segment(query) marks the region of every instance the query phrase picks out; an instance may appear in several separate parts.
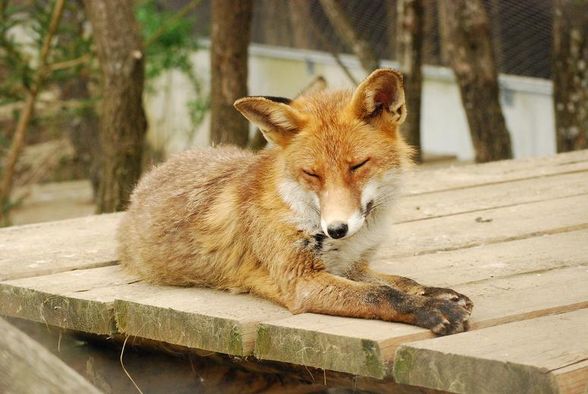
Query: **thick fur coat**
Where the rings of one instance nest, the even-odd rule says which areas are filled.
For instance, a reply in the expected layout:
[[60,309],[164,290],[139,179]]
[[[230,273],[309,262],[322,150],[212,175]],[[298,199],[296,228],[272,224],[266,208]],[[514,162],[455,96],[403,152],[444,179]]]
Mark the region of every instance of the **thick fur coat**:
[[451,290],[423,286],[407,278],[376,273],[369,269],[369,260],[380,243],[385,240],[390,226],[390,209],[397,195],[402,172],[410,165],[410,149],[401,138],[398,128],[406,116],[402,77],[393,70],[382,69],[374,72],[354,91],[318,92],[293,100],[270,97],[249,97],[238,100],[234,106],[259,128],[273,145],[257,154],[229,147],[187,151],[174,157],[145,175],[134,191],[128,211],[119,228],[119,257],[124,267],[149,282],[185,286],[204,286],[236,292],[250,292],[284,306],[294,313],[311,312],[399,321],[426,327],[441,335],[465,330],[472,305],[468,298]]

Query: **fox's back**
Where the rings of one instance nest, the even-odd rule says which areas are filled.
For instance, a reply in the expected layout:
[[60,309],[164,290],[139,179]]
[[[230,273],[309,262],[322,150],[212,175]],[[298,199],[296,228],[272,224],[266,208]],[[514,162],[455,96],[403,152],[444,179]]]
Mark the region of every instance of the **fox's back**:
[[[211,231],[206,216],[217,203],[224,190],[237,179],[241,178],[255,159],[254,154],[235,148],[225,147],[221,148],[197,149],[184,152],[173,157],[162,165],[156,167],[143,177],[132,194],[128,211],[123,219],[118,231],[119,249],[119,257],[123,265],[150,281],[177,283],[181,282],[182,270],[170,270],[169,266],[190,257],[198,259],[197,253],[206,254],[206,245],[196,244],[206,239],[206,233]],[[176,273],[175,277],[168,279],[160,277],[161,272]],[[157,266],[165,264],[169,268],[158,271]],[[190,284],[194,280],[188,280],[185,284]]]

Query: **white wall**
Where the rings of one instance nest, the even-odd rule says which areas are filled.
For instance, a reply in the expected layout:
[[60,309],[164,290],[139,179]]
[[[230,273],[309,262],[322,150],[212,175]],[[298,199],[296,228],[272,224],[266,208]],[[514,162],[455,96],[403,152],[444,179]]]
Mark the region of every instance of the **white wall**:
[[[251,95],[267,95],[292,97],[318,74],[326,78],[330,88],[349,88],[353,86],[329,54],[321,52],[252,45],[250,49],[249,72],[249,91]],[[508,127],[512,136],[515,158],[552,154],[556,152],[550,80],[500,75],[501,100]],[[426,66],[424,70],[424,83],[422,117],[422,141],[424,150],[431,153],[453,154],[462,160],[472,160],[474,156],[464,111],[462,107],[457,86],[450,69]],[[149,139],[156,147],[160,147],[171,153],[186,149],[192,146],[203,146],[209,144],[208,133],[209,121],[207,117],[197,130],[192,130],[185,104],[192,94],[188,82],[178,73],[173,72],[162,77],[146,98],[147,111],[150,123]],[[206,47],[194,54],[194,64],[204,86],[209,86],[210,67],[208,53]],[[352,56],[342,55],[343,61],[352,72],[357,80],[361,80],[365,75],[356,59]],[[383,62],[384,66],[395,67],[393,62]]]

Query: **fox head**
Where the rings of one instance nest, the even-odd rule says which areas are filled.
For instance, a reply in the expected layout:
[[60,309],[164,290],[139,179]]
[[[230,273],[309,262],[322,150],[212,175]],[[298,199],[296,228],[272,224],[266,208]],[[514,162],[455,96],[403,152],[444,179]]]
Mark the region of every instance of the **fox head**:
[[320,227],[325,234],[334,239],[350,237],[360,229],[372,211],[388,203],[396,190],[396,179],[401,168],[410,161],[410,150],[401,138],[398,128],[406,119],[406,108],[401,74],[391,69],[378,69],[367,77],[354,91],[316,92],[293,100],[271,97],[246,97],[236,101],[235,106],[245,117],[260,128],[267,140],[277,146],[280,163],[283,168],[283,176],[278,185],[282,197],[306,222],[311,221],[312,227]]

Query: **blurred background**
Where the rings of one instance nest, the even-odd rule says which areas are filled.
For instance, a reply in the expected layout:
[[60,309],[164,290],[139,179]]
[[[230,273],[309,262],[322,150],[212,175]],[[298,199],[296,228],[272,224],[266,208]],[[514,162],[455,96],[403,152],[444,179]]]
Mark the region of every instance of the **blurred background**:
[[231,106],[235,99],[247,95],[296,96],[306,90],[352,88],[377,67],[393,67],[404,72],[409,116],[402,130],[409,142],[418,148],[417,161],[429,165],[451,165],[553,154],[588,147],[588,0],[211,0],[0,0],[0,221],[4,226],[123,210],[134,185],[142,172],[176,152],[194,147],[229,143],[256,150],[264,147],[262,136]]

